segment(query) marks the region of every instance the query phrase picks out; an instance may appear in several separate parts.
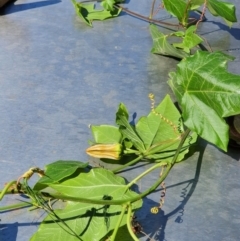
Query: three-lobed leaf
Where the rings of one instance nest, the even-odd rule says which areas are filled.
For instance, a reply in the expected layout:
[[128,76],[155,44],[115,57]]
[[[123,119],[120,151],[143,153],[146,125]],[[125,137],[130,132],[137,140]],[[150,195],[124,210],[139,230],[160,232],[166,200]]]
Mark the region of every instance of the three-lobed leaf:
[[227,62],[233,58],[220,52],[211,53],[199,51],[194,55],[187,58],[180,62],[177,67],[177,71],[170,73],[170,78],[169,83],[177,98],[182,108],[183,113],[184,123],[187,127],[194,131],[203,138],[216,145],[220,148],[226,151],[229,137],[228,134],[228,127],[223,118],[240,113],[240,76],[227,72]]
[[[181,31],[180,32],[181,35],[182,33],[183,41],[180,43],[173,43],[173,46],[179,48],[183,49],[186,53],[190,53],[191,49],[199,45],[203,40],[197,33],[196,35],[196,30],[197,30],[196,26],[193,25],[188,28],[187,28],[185,32]],[[177,35],[179,32],[176,32],[172,34],[177,36]]]

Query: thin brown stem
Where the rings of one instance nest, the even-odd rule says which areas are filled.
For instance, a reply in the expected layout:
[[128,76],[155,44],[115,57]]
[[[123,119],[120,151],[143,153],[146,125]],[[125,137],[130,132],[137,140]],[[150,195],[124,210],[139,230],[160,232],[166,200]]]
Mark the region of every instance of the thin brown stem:
[[207,6],[207,0],[205,0],[204,3],[202,13],[200,16],[200,17],[196,24],[196,27],[198,27],[198,24],[203,21],[203,17],[204,18]]
[[150,17],[148,18],[152,19],[154,12],[154,8],[156,1],[157,0],[153,0],[152,4],[151,9]]
[[178,27],[179,29],[179,24],[174,24],[166,22],[159,20],[152,19],[148,17],[146,17],[130,10],[128,10],[128,9],[121,6],[117,4],[114,4],[114,7],[118,9],[120,9],[125,12],[132,16],[136,17],[137,18],[141,19],[150,23],[153,23],[157,25],[161,25],[159,26],[165,25],[169,26]]

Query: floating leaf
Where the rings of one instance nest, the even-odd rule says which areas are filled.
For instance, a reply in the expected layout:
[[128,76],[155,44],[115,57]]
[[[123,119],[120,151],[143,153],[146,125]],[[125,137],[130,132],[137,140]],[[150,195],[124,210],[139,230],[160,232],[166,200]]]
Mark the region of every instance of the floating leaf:
[[216,145],[220,148],[226,151],[229,137],[228,136],[228,127],[223,118],[228,116],[235,115],[240,113],[240,76],[227,72],[227,62],[233,59],[232,57],[219,52],[211,53],[199,51],[194,55],[183,60],[178,64],[177,71],[170,73],[170,78],[169,83],[177,98],[182,108],[184,121],[185,125],[206,140]]
[[[95,205],[94,202],[90,204],[75,202],[68,202],[67,207],[61,210],[54,211],[73,231],[79,235],[79,239],[72,235],[67,228],[67,232],[61,228],[62,222],[58,220],[56,224],[49,215],[40,226],[39,230],[35,233],[31,239],[31,241],[35,241],[46,240],[50,241],[63,240],[73,241],[80,240],[84,240],[99,241],[115,228],[117,222],[122,209],[122,205]],[[77,197],[85,197],[97,200],[121,200],[135,198],[137,194],[127,189],[126,182],[123,178],[113,174],[112,172],[101,168],[96,168],[87,173],[83,173],[76,177],[65,181],[60,184],[52,184],[51,187],[56,190],[65,195]],[[142,201],[138,200],[132,204],[134,211],[142,206]],[[126,218],[122,219],[121,226],[126,225]]]

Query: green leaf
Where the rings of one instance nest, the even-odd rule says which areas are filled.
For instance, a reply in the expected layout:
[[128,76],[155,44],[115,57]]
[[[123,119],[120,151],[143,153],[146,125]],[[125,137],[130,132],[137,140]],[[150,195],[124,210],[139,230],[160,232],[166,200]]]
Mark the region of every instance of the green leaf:
[[101,125],[97,126],[91,126],[91,130],[96,144],[97,143],[108,144],[121,143],[122,137],[122,135],[118,128],[114,126],[106,125]]
[[191,6],[191,10],[195,10],[199,8],[200,6],[204,4],[204,0],[191,0],[191,4],[190,2]]
[[[173,46],[178,48],[182,48],[186,53],[190,53],[190,50],[200,44],[203,40],[200,36],[195,33],[196,31],[196,26],[193,25],[189,27],[184,34],[182,43],[174,43]],[[178,32],[174,33],[172,34],[178,36],[179,36]],[[182,34],[182,31],[181,32]]]
[[129,115],[127,107],[122,103],[120,103],[118,109],[118,110],[116,114],[116,118],[117,120],[118,116],[124,116],[127,120],[129,117]]
[[105,7],[103,8],[109,11],[113,11],[114,9],[115,0],[104,0],[101,2],[101,6]]
[[132,143],[138,151],[139,150],[142,154],[145,150],[144,144],[143,142],[134,129],[134,127],[129,124],[128,119],[128,112],[126,107],[122,102],[119,106],[119,108],[116,114],[116,122],[119,126],[119,129],[123,136],[123,138],[127,138],[128,140],[132,142]]
[[105,9],[112,12],[115,10],[114,5],[114,4],[121,3],[125,2],[125,0],[102,0],[101,5]]
[[[92,203],[90,204],[75,202],[68,202],[67,207],[61,210],[54,211],[75,233],[79,234],[80,240],[84,240],[99,241],[115,227],[122,209],[122,205],[96,205]],[[135,192],[131,191],[127,188],[125,179],[114,174],[110,171],[100,168],[96,168],[87,173],[83,173],[76,177],[65,181],[60,184],[51,184],[52,188],[65,195],[77,197],[85,197],[102,200],[122,200],[136,197],[137,195]],[[40,226],[39,230],[35,233],[31,239],[31,241],[37,241],[46,240],[50,241],[63,240],[74,241],[78,239],[62,229],[59,225],[63,225],[58,220],[58,223],[53,222],[49,215]],[[134,211],[142,206],[142,200],[138,200],[132,204]],[[126,218],[123,218],[121,225],[122,226],[126,225]]]
[[[180,141],[179,139],[171,142],[171,146],[169,145],[169,147],[172,147],[171,150],[165,151],[160,151],[156,148],[152,148],[150,151],[150,155],[149,153],[146,158],[156,160],[156,162],[164,161],[165,162],[171,162],[174,155],[175,155],[177,147],[178,147]],[[194,132],[190,134],[184,143],[183,147],[182,147],[178,156],[176,162],[181,162],[189,151],[190,146],[194,144],[196,141],[198,136],[197,133]]]
[[220,148],[226,151],[228,142],[228,127],[223,118],[240,113],[240,76],[227,72],[227,62],[233,59],[232,57],[219,52],[211,53],[199,51],[196,54],[181,61],[177,67],[177,71],[170,73],[170,78],[169,83],[177,98],[182,108],[183,113],[184,123],[187,127],[194,131],[203,138],[216,145]]
[[167,11],[172,15],[178,18],[179,22],[184,26],[186,25],[188,17],[188,12],[187,8],[190,7],[190,4],[188,4],[187,5],[186,0],[176,0],[178,1],[170,0],[163,0],[164,6]]
[[177,129],[181,116],[177,109],[174,105],[169,95],[166,95],[162,102],[155,108],[155,114],[151,111],[148,116],[144,116],[140,118],[136,125],[136,131],[140,137],[143,141],[146,149],[147,149],[151,146],[157,144],[155,143],[163,142],[167,140],[172,140],[176,138],[180,135]]
[[84,21],[87,25],[92,26],[92,24],[90,20],[89,21],[88,16],[89,12],[90,12],[94,11],[94,7],[95,5],[91,3],[84,3],[86,4],[79,3],[75,0],[71,0],[74,6],[76,14]]
[[122,9],[114,9],[113,11],[103,10],[95,10],[89,13],[87,17],[87,18],[89,21],[98,20],[104,20],[110,18],[116,17],[120,14],[121,10]]
[[55,183],[59,182],[64,179],[71,176],[73,174],[78,170],[82,170],[88,166],[88,163],[83,163],[79,161],[66,161],[60,160],[49,164],[45,166],[45,176],[44,176],[35,184],[34,189],[35,190],[39,190],[44,188],[50,184],[51,183]]
[[180,49],[178,49],[169,43],[168,44],[167,38],[170,36],[166,35],[165,35],[158,30],[157,26],[150,24],[150,31],[153,41],[153,46],[151,50],[151,53],[159,54],[164,55],[171,56],[179,58],[183,58],[189,56],[189,54]]
[[[153,111],[147,116],[141,117],[136,126],[136,131],[144,143],[146,150],[145,154],[145,158],[154,159],[170,158],[171,159],[175,152],[181,140],[181,134],[183,131],[183,126],[181,120],[181,116],[179,112],[173,103],[169,95],[166,95],[163,101],[155,108],[154,113]],[[183,155],[179,156],[178,162],[184,157],[184,154],[188,152],[189,140],[185,142],[185,143],[181,151],[185,151]],[[191,144],[196,141],[196,134],[191,140]]]
[[231,27],[232,23],[237,22],[236,14],[235,13],[236,9],[234,5],[230,3],[218,1],[216,0],[208,0],[207,3],[208,10],[215,16],[219,16],[223,18],[230,27]]
[[71,0],[74,6],[75,10],[77,14],[87,25],[92,26],[92,21],[95,20],[104,20],[106,19],[115,17],[119,15],[121,11],[121,9],[117,9],[107,10],[106,9],[98,10],[95,9],[95,4],[91,3],[79,3],[75,1],[77,0]]

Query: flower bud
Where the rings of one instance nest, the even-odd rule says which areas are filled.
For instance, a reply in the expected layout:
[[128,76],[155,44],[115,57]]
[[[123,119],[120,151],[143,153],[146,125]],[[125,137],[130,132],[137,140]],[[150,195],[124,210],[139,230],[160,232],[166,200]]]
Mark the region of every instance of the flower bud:
[[121,157],[122,149],[122,145],[118,143],[114,144],[97,144],[90,147],[86,150],[86,153],[91,156],[93,157],[100,158],[111,159],[115,160],[119,160]]

